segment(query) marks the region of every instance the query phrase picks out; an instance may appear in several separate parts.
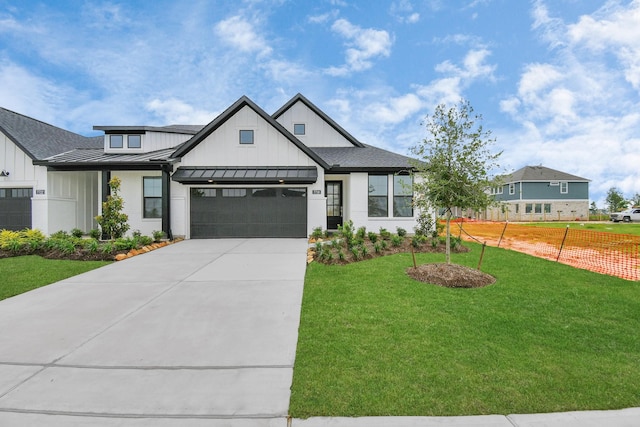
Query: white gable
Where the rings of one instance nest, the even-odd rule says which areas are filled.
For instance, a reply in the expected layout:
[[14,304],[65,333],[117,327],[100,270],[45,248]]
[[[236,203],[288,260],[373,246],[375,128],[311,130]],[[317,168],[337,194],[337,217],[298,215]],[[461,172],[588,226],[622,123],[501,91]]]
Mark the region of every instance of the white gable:
[[0,184],[6,184],[6,186],[16,185],[16,183],[23,185],[28,181],[32,181],[36,179],[36,166],[34,166],[30,157],[10,139],[4,133],[0,131],[0,169],[9,172],[9,177],[0,177]]
[[294,130],[294,124],[305,124],[305,135],[296,135],[297,138],[309,147],[351,147],[354,145],[337,131],[328,123],[302,102],[298,101],[290,108],[276,119],[279,123],[292,133]]
[[[245,106],[235,114],[186,154],[182,159],[181,166],[316,166],[318,165],[305,153],[280,132],[248,106]],[[239,144],[239,130],[254,130],[254,144]]]

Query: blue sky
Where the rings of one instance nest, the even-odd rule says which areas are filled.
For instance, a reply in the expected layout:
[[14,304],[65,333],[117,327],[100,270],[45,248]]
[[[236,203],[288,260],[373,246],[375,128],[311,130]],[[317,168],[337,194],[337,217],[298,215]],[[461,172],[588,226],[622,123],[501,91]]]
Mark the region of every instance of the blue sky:
[[603,207],[607,189],[615,185],[629,198],[640,189],[640,0],[393,0],[389,1],[349,0],[288,1],[284,0],[188,1],[59,1],[0,0],[0,106],[88,136],[94,125],[138,125],[205,124],[245,94],[271,114],[299,91],[363,142],[404,154],[427,135],[420,123],[440,103],[452,104],[465,97],[484,118],[483,124],[497,138],[495,149],[504,151],[500,162],[506,173],[526,165],[542,165],[591,179],[591,199]]

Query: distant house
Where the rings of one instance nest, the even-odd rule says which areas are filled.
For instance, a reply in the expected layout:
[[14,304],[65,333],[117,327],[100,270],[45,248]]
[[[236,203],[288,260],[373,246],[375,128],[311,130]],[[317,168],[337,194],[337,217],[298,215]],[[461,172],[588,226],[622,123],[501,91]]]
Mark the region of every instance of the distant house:
[[526,166],[516,171],[503,177],[503,185],[492,189],[492,193],[497,201],[501,202],[501,206],[489,209],[485,217],[490,220],[531,221],[554,221],[587,220],[589,215],[589,184],[590,180],[563,172],[542,166]]
[[105,136],[87,138],[8,110],[0,109],[0,229],[38,228],[46,233],[77,228],[86,231],[97,227],[94,217],[101,213],[101,203],[109,193],[108,181],[117,175],[122,182],[120,191],[131,229],[149,235],[156,230],[189,238],[244,237],[305,237],[316,227],[334,229],[349,220],[376,232],[381,226],[393,232],[398,226],[412,231],[418,214],[413,209],[409,158],[360,142],[299,93],[271,116],[248,98],[242,97],[207,125],[137,126],[93,126]]

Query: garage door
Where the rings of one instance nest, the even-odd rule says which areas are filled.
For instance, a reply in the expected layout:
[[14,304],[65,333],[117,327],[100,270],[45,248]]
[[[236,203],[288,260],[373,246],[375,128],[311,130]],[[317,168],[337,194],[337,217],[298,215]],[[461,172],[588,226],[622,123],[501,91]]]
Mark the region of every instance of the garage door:
[[32,188],[0,188],[0,229],[15,230],[20,230],[26,228],[31,228],[32,224],[31,220],[32,216],[32,206],[31,202],[32,192]]
[[190,222],[191,238],[265,237],[306,237],[307,231],[307,207],[306,188],[224,188],[220,189],[202,188],[191,188]]

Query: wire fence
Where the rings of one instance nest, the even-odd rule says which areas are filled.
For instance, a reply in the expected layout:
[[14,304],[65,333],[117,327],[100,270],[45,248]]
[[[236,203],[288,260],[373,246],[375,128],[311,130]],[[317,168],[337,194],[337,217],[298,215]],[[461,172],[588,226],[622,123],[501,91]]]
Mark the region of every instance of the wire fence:
[[580,268],[629,280],[640,281],[640,236],[595,231],[568,227],[564,228],[536,227],[521,225],[505,222],[482,222],[459,222],[459,236],[464,240],[476,241],[492,246],[514,250]]

